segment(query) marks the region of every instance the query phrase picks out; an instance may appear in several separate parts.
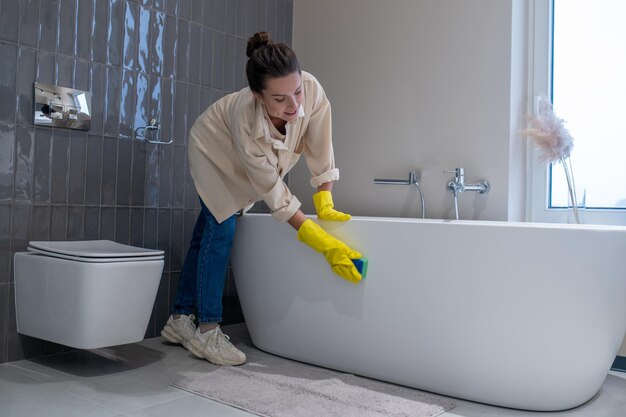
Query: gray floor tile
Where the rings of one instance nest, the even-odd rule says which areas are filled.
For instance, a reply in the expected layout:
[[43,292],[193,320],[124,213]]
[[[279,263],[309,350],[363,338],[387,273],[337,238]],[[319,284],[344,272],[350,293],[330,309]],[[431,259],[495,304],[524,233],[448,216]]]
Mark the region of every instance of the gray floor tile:
[[39,381],[9,366],[0,365],[0,416],[5,417],[31,417],[35,416],[58,417],[81,417],[85,416],[102,417],[111,417],[118,416],[118,412],[110,408],[99,405],[90,400],[62,389],[51,384]]
[[220,417],[246,417],[255,416],[255,414],[251,414],[242,410],[216,402],[207,400],[192,394],[189,396],[170,401],[169,402],[146,408],[135,412],[125,414],[129,417],[170,417],[174,416],[195,417],[205,417],[209,416]]

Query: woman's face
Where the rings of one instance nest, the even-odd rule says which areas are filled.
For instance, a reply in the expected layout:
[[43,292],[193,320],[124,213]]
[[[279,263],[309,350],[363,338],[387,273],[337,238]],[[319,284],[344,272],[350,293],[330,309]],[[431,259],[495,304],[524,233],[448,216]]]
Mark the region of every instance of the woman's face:
[[255,92],[255,96],[263,102],[266,108],[268,114],[273,122],[276,119],[288,122],[296,119],[298,114],[298,109],[303,102],[302,79],[300,72],[297,71],[283,77],[271,78],[266,79],[266,86],[261,95]]

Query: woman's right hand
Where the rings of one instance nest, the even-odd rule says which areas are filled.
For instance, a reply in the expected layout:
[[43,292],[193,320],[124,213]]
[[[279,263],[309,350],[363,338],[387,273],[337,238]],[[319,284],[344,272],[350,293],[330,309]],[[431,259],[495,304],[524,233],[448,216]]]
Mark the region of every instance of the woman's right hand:
[[359,252],[349,248],[346,244],[332,236],[325,231],[318,225],[310,219],[306,219],[300,226],[298,230],[298,239],[318,252],[322,253],[325,257],[335,273],[345,279],[355,284],[361,281],[362,277],[351,260],[363,257]]

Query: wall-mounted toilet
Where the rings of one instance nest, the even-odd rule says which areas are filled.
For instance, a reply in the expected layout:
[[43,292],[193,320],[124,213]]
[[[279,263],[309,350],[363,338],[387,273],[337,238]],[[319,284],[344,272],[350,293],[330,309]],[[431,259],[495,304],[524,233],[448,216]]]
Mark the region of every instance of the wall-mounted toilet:
[[137,342],[144,338],[158,289],[164,264],[163,251],[134,247],[106,240],[56,242],[31,241],[27,252],[17,252],[14,258],[16,317],[18,333],[81,349],[91,349]]

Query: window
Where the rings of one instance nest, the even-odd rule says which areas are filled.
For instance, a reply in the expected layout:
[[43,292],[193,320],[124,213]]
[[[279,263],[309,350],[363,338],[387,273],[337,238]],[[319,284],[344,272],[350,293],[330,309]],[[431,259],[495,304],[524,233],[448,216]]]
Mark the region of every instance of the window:
[[[626,113],[626,45],[626,27],[622,24],[626,16],[626,3],[622,0],[535,0],[531,7],[531,44],[533,49],[531,59],[531,89],[533,96],[545,94],[551,96],[556,114],[566,121],[566,126],[574,138],[574,150],[571,157],[578,193],[584,187],[586,195],[585,223],[626,224],[626,132],[621,121]],[[531,191],[532,197],[530,221],[565,222],[564,209],[568,204],[566,178],[560,166],[540,167],[535,163],[532,169]]]
[[[553,59],[552,96],[557,115],[567,121],[567,126],[575,141],[575,147],[572,157],[578,187],[586,186],[586,204],[588,208],[626,208],[626,183],[620,184],[619,178],[626,178],[626,135],[622,121],[626,112],[626,42],[626,26],[622,23],[626,17],[626,3],[622,0],[554,0]],[[551,206],[565,207],[568,201],[560,191],[566,187],[560,170],[551,170]]]

